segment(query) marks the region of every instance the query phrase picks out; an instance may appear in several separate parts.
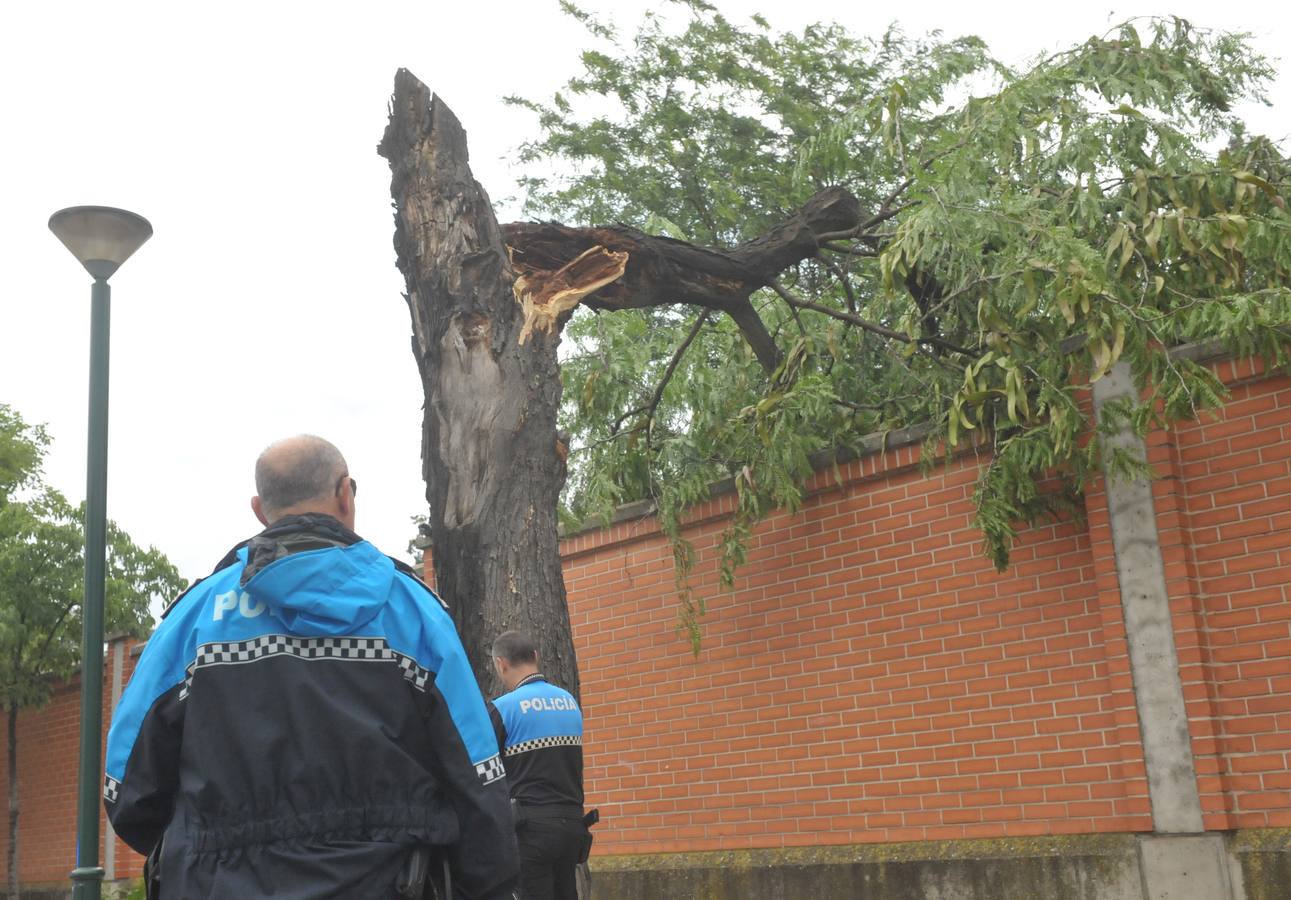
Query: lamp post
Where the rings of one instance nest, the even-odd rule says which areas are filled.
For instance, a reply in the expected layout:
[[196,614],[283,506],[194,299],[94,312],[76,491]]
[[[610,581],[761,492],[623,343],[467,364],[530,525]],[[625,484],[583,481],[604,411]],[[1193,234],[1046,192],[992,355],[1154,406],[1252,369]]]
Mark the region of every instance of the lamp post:
[[110,297],[109,278],[153,233],[148,220],[128,211],[105,207],[85,206],[64,209],[52,215],[48,226],[94,278],[92,290],[87,486],[85,524],[85,579],[83,605],[80,760],[78,783],[77,859],[72,874],[74,900],[96,900],[100,897],[104,871],[99,865],[99,816],[102,775],[101,752],[106,533],[106,504]]

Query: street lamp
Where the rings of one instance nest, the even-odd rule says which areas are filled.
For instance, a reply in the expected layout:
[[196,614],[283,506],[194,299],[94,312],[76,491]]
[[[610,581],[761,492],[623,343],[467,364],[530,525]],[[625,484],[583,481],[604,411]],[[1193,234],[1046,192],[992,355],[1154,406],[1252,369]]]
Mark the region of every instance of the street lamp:
[[106,502],[110,297],[109,278],[153,233],[148,220],[128,211],[106,207],[84,206],[61,210],[50,217],[49,227],[93,277],[92,295],[87,483],[85,526],[85,579],[83,609],[80,760],[78,786],[77,861],[72,874],[74,900],[99,900],[104,872],[99,865],[99,815],[102,774],[101,751],[106,532]]

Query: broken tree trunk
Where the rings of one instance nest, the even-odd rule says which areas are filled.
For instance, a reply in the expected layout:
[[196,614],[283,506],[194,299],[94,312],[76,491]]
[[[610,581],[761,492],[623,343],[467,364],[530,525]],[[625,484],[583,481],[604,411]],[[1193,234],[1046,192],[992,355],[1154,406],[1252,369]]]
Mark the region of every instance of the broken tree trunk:
[[557,440],[556,417],[561,391],[557,357],[559,330],[529,321],[513,290],[514,275],[488,197],[470,173],[465,133],[453,113],[408,71],[398,71],[389,122],[378,152],[391,163],[398,265],[405,279],[413,330],[413,347],[425,393],[422,456],[430,514],[431,550],[438,586],[450,607],[479,682],[491,695],[501,691],[490,663],[489,646],[496,635],[509,628],[526,629],[537,641],[545,674],[578,696],[579,680],[561,573],[556,516],[559,493],[566,477],[564,448]]
[[408,71],[398,71],[388,125],[378,150],[391,163],[398,265],[405,278],[414,336],[413,347],[425,393],[422,457],[430,512],[431,551],[438,583],[449,603],[481,685],[498,688],[489,660],[489,644],[502,629],[523,628],[537,639],[547,675],[578,695],[579,680],[560,568],[556,508],[565,477],[566,447],[557,436],[556,417],[561,391],[557,352],[561,328],[579,304],[603,311],[686,303],[730,315],[768,373],[777,367],[781,355],[750,297],[787,268],[817,254],[822,243],[860,225],[859,203],[845,188],[823,189],[765,235],[730,249],[712,249],[643,233],[627,226],[576,229],[557,224],[526,223],[498,226],[486,193],[471,176],[464,131],[452,112]]

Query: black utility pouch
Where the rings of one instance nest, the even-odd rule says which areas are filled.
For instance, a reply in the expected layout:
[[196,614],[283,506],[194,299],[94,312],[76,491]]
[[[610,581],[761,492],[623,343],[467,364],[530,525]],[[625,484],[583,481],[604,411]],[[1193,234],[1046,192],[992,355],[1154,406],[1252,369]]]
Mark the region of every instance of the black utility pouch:
[[594,837],[591,831],[592,826],[598,823],[600,818],[599,809],[593,809],[583,817],[582,822],[585,833],[578,861],[580,864],[588,862]]
[[396,886],[398,896],[412,900],[422,900],[432,861],[432,853],[428,847],[417,847],[412,850],[400,873]]

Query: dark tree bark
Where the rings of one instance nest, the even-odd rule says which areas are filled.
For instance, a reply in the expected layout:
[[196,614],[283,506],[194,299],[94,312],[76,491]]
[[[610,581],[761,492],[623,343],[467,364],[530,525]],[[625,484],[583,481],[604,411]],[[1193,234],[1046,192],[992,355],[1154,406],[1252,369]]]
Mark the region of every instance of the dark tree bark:
[[20,812],[17,755],[17,742],[18,706],[16,702],[10,702],[7,707],[8,795],[9,799],[8,834],[9,843],[7,856],[9,897],[16,900],[20,897],[20,889],[18,865],[19,817]]
[[536,638],[546,675],[578,696],[579,680],[560,566],[556,513],[566,472],[563,445],[558,445],[555,420],[561,392],[557,360],[558,328],[526,327],[525,310],[513,291],[514,274],[489,199],[470,173],[465,133],[453,113],[408,71],[397,73],[389,123],[378,150],[391,164],[397,262],[405,278],[413,331],[412,349],[419,367],[425,396],[422,456],[430,514],[431,550],[438,586],[450,607],[480,684],[491,694],[500,690],[491,667],[489,647],[495,635],[509,628],[523,628]]
[[561,329],[578,304],[608,310],[688,303],[731,316],[768,373],[777,367],[781,355],[750,300],[753,292],[772,283],[780,271],[818,253],[823,242],[862,227],[857,199],[841,187],[823,190],[762,237],[727,250],[704,248],[622,226],[580,229],[536,222],[498,226],[487,196],[470,173],[465,133],[453,113],[408,71],[397,72],[388,126],[377,151],[391,163],[397,261],[406,281],[414,348],[425,395],[422,456],[429,505],[430,547],[438,584],[452,610],[480,684],[498,689],[487,652],[492,638],[509,627],[526,629],[537,639],[547,675],[578,695],[579,682],[560,567],[556,509],[565,478],[565,448],[555,430],[561,385],[556,351]]

